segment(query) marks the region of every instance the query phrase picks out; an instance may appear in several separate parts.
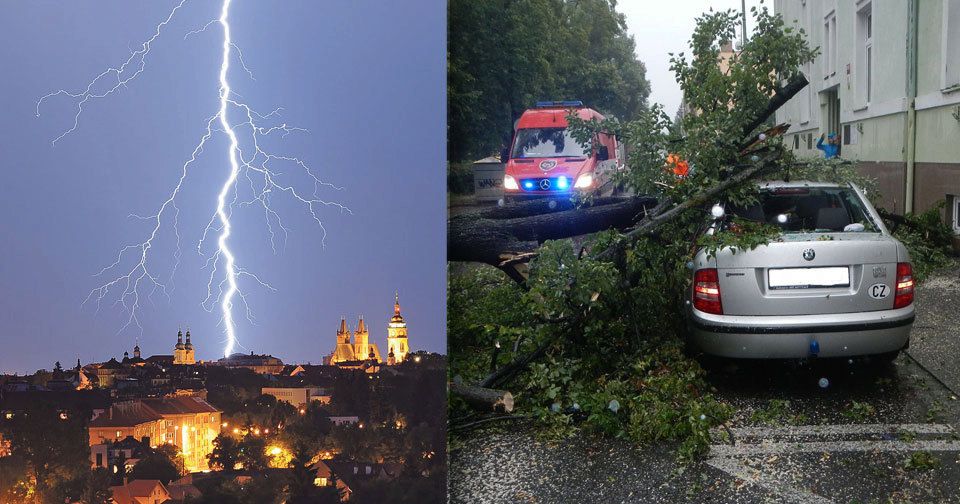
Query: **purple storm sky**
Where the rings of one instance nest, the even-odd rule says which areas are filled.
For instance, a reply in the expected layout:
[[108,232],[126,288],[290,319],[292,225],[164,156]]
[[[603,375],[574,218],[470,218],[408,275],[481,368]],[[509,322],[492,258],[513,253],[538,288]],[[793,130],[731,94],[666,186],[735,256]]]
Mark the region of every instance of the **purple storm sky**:
[[[4,2],[0,16],[0,163],[5,183],[0,205],[0,372],[30,372],[62,363],[101,361],[131,351],[137,337],[145,355],[172,353],[179,324],[190,328],[199,359],[221,358],[224,339],[218,312],[201,309],[208,277],[195,245],[215,207],[215,197],[229,169],[223,135],[210,142],[188,177],[179,207],[183,254],[170,301],[161,295],[143,305],[142,334],[134,327],[118,333],[125,320],[120,308],[80,306],[89,291],[103,282],[92,275],[114,260],[121,246],[141,241],[150,228],[128,214],[153,214],[176,182],[180,168],[203,133],[205,119],[216,113],[222,34],[218,24],[184,40],[184,35],[218,16],[220,2],[189,0],[154,43],[143,74],[116,95],[87,105],[78,129],[51,147],[51,141],[72,124],[75,103],[61,97],[45,102],[39,118],[35,117],[36,99],[56,89],[79,89],[105,68],[119,64],[150,35],[176,2],[81,1]],[[285,249],[273,255],[261,211],[238,210],[230,245],[241,264],[277,288],[276,293],[248,283],[245,290],[257,320],[253,326],[238,312],[239,351],[274,354],[287,362],[318,362],[332,349],[341,314],[353,325],[361,313],[382,353],[396,289],[409,327],[412,349],[445,353],[445,1],[394,2],[337,0],[269,2],[234,0],[230,12],[232,34],[256,80],[251,80],[235,61],[229,76],[234,91],[263,113],[284,106],[283,122],[310,130],[308,134],[292,134],[272,144],[274,152],[302,158],[320,177],[345,189],[321,194],[352,209],[352,216],[328,209],[319,214],[327,230],[326,247],[321,247],[321,230],[301,207],[276,199],[290,234]],[[168,229],[152,252],[152,268],[164,276],[171,273],[174,237]]]

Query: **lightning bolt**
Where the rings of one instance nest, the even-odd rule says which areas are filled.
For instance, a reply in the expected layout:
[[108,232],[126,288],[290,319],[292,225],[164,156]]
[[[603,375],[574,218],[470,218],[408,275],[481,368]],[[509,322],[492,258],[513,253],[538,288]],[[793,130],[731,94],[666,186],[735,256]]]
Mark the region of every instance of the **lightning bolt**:
[[229,194],[238,177],[239,167],[237,156],[238,144],[237,136],[227,119],[227,112],[231,89],[227,78],[230,59],[231,40],[228,16],[231,0],[224,0],[219,21],[223,28],[224,37],[223,44],[223,57],[219,76],[220,86],[220,109],[218,114],[222,127],[230,139],[229,158],[231,170],[228,177],[221,189],[217,199],[217,208],[216,212],[221,224],[221,231],[218,241],[218,251],[225,259],[225,275],[228,286],[226,293],[222,296],[221,309],[227,340],[224,352],[225,356],[230,356],[236,343],[235,327],[232,314],[232,301],[238,290],[237,283],[237,274],[234,256],[228,245],[228,241],[231,231],[231,224],[226,209],[226,201]]
[[[288,229],[272,206],[274,194],[285,196],[302,205],[321,230],[321,244],[325,246],[326,230],[320,217],[321,209],[331,208],[341,213],[353,213],[342,204],[322,198],[319,193],[325,189],[338,191],[342,188],[321,180],[302,160],[293,156],[273,154],[261,147],[261,140],[273,134],[287,135],[307,131],[278,121],[283,109],[278,108],[266,114],[260,114],[243,101],[231,88],[229,77],[230,64],[235,50],[239,64],[253,81],[253,74],[244,61],[242,51],[232,40],[229,13],[232,0],[223,0],[219,18],[211,20],[200,28],[186,33],[184,38],[202,33],[217,23],[223,30],[222,57],[219,72],[219,106],[216,113],[206,119],[204,131],[189,157],[180,167],[178,181],[155,213],[147,215],[130,214],[134,218],[150,223],[149,232],[144,240],[123,246],[112,262],[97,273],[97,278],[116,271],[115,276],[90,291],[82,304],[95,301],[98,313],[103,302],[112,299],[112,305],[127,314],[119,333],[134,325],[143,332],[140,315],[144,298],[151,301],[158,291],[169,299],[174,277],[181,260],[180,210],[177,201],[192,167],[211,139],[221,132],[225,134],[228,141],[229,171],[216,197],[215,209],[197,243],[197,252],[207,258],[203,268],[209,270],[206,296],[200,304],[211,313],[218,305],[225,338],[224,356],[229,356],[238,344],[234,311],[236,298],[243,304],[247,321],[256,323],[239,279],[245,278],[268,290],[276,290],[257,275],[239,266],[229,241],[234,229],[231,220],[235,209],[257,206],[262,210],[271,248],[276,255],[279,234],[285,247]],[[119,66],[108,68],[97,75],[81,90],[73,91],[62,89],[40,97],[36,106],[37,117],[44,102],[59,97],[66,97],[74,101],[76,109],[72,125],[53,140],[53,146],[78,128],[85,106],[118,92],[127,87],[145,71],[146,63],[154,43],[187,0],[180,0],[165,19],[156,26],[153,34]],[[150,251],[161,238],[165,226],[170,226],[175,239],[174,264],[168,277],[163,278],[150,268]],[[294,182],[287,182],[283,174],[272,167],[279,162],[295,166],[312,186],[312,193]],[[216,248],[210,255],[205,254],[205,243],[210,235],[216,235]],[[242,118],[238,121],[230,122],[231,112],[235,112]]]

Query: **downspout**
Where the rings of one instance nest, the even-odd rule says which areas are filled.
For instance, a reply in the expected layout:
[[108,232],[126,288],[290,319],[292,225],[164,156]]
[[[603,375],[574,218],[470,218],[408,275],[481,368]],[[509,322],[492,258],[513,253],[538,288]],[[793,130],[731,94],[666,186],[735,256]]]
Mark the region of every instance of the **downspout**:
[[907,61],[907,109],[906,132],[906,174],[904,202],[904,213],[912,213],[914,209],[915,169],[916,157],[916,113],[915,102],[917,94],[918,20],[918,8],[919,0],[908,0]]

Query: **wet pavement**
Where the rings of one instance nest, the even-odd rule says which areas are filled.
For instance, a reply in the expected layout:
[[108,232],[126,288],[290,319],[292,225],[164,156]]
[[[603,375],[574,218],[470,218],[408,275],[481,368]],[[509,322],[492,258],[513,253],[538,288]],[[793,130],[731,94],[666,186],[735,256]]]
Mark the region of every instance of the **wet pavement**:
[[908,353],[946,385],[956,393],[960,393],[960,268],[956,265],[930,278],[917,289],[916,296],[917,307],[924,307],[918,313],[911,335],[911,345]]
[[585,436],[554,443],[538,440],[533,424],[516,424],[473,431],[454,443],[450,462],[450,502],[744,502],[850,503],[891,502],[960,502],[960,405],[956,391],[960,382],[960,308],[960,282],[956,268],[938,274],[917,289],[918,316],[909,351],[889,365],[866,360],[756,361],[704,360],[709,379],[720,398],[737,409],[727,428],[716,431],[710,453],[701,461],[685,467],[677,464],[674,445],[636,446],[621,440],[599,439]]

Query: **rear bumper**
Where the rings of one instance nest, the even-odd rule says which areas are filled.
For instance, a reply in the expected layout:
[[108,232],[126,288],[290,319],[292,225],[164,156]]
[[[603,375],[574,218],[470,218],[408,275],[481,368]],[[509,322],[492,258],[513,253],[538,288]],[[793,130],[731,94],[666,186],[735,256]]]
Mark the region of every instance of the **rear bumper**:
[[691,307],[688,322],[692,343],[708,354],[737,358],[802,358],[812,356],[811,349],[814,341],[819,349],[817,357],[838,357],[871,355],[899,350],[906,345],[914,319],[914,305],[899,309],[856,313],[785,316],[735,316],[707,314]]

